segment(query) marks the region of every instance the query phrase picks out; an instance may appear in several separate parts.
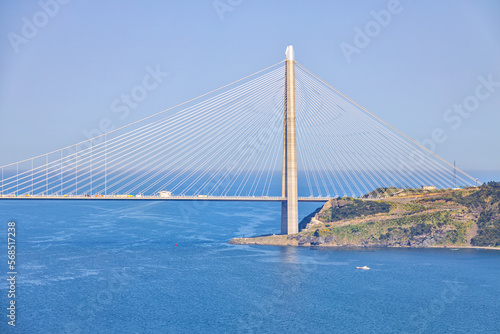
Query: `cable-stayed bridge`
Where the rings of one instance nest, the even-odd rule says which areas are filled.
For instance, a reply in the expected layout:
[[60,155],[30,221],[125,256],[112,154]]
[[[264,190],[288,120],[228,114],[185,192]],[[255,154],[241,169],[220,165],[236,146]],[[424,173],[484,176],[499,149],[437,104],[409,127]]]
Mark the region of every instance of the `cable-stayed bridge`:
[[146,200],[273,201],[282,203],[282,233],[296,233],[298,229],[298,201],[323,201],[340,196],[358,196],[372,192],[380,187],[417,188],[425,185],[446,188],[473,185],[478,181],[427,149],[344,95],[295,61],[292,46],[287,48],[285,60],[199,97],[91,139],[66,147],[1,167],[1,199],[31,199]]

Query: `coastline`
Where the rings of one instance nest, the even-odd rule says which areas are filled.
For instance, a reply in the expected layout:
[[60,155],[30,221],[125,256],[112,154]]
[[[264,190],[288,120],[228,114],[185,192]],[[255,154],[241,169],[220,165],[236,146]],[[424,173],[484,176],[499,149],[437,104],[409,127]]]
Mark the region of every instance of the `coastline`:
[[[261,236],[245,238],[234,238],[229,241],[228,244],[247,245],[282,246],[305,247],[316,247],[329,248],[344,249],[353,248],[374,249],[393,248],[416,249],[460,249],[487,250],[493,250],[500,251],[500,247],[484,246],[453,245],[436,245],[425,247],[403,246],[388,246],[382,245],[378,246],[374,245],[357,245],[353,244],[341,245],[309,242],[307,243],[300,243],[294,239],[290,239],[285,235],[273,235],[271,236]],[[284,239],[286,240],[279,240]]]

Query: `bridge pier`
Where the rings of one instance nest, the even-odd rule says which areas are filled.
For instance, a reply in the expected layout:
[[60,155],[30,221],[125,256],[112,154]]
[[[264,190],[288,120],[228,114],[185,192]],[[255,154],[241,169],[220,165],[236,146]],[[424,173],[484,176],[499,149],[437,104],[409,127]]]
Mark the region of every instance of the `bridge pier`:
[[282,202],[281,219],[281,234],[291,234],[298,233],[298,202],[297,179],[297,164],[296,141],[296,123],[295,100],[295,75],[294,68],[295,64],[293,46],[288,46],[286,51],[285,72],[285,103],[284,110],[283,153],[282,178],[282,197],[287,199]]
[[287,201],[283,201],[282,203],[281,201],[281,234],[288,234],[288,229],[287,208]]

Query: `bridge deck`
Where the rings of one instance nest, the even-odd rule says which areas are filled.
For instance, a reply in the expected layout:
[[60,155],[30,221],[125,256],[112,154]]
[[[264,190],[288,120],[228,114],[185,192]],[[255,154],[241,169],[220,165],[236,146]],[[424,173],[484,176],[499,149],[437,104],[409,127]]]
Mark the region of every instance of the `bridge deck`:
[[[55,195],[40,195],[32,196],[22,195],[18,196],[10,195],[0,195],[0,200],[4,199],[11,200],[123,200],[150,201],[154,200],[163,201],[239,201],[272,202],[282,202],[287,200],[283,197],[263,196],[172,196],[168,197],[150,196],[131,196],[129,197],[125,195],[103,195],[85,196],[67,195],[63,196]],[[298,202],[325,202],[332,198],[326,197],[298,197]]]

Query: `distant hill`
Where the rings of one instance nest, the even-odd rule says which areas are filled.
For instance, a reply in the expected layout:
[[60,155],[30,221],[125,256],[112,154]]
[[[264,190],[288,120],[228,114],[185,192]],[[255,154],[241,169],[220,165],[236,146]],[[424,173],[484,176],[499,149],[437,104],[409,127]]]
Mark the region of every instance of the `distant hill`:
[[380,188],[357,199],[348,197],[333,199],[304,219],[300,224],[301,232],[295,235],[287,235],[232,239],[232,243],[250,244],[343,246],[392,247],[500,247],[500,182],[490,182],[481,186],[461,189],[428,190],[416,189]]

